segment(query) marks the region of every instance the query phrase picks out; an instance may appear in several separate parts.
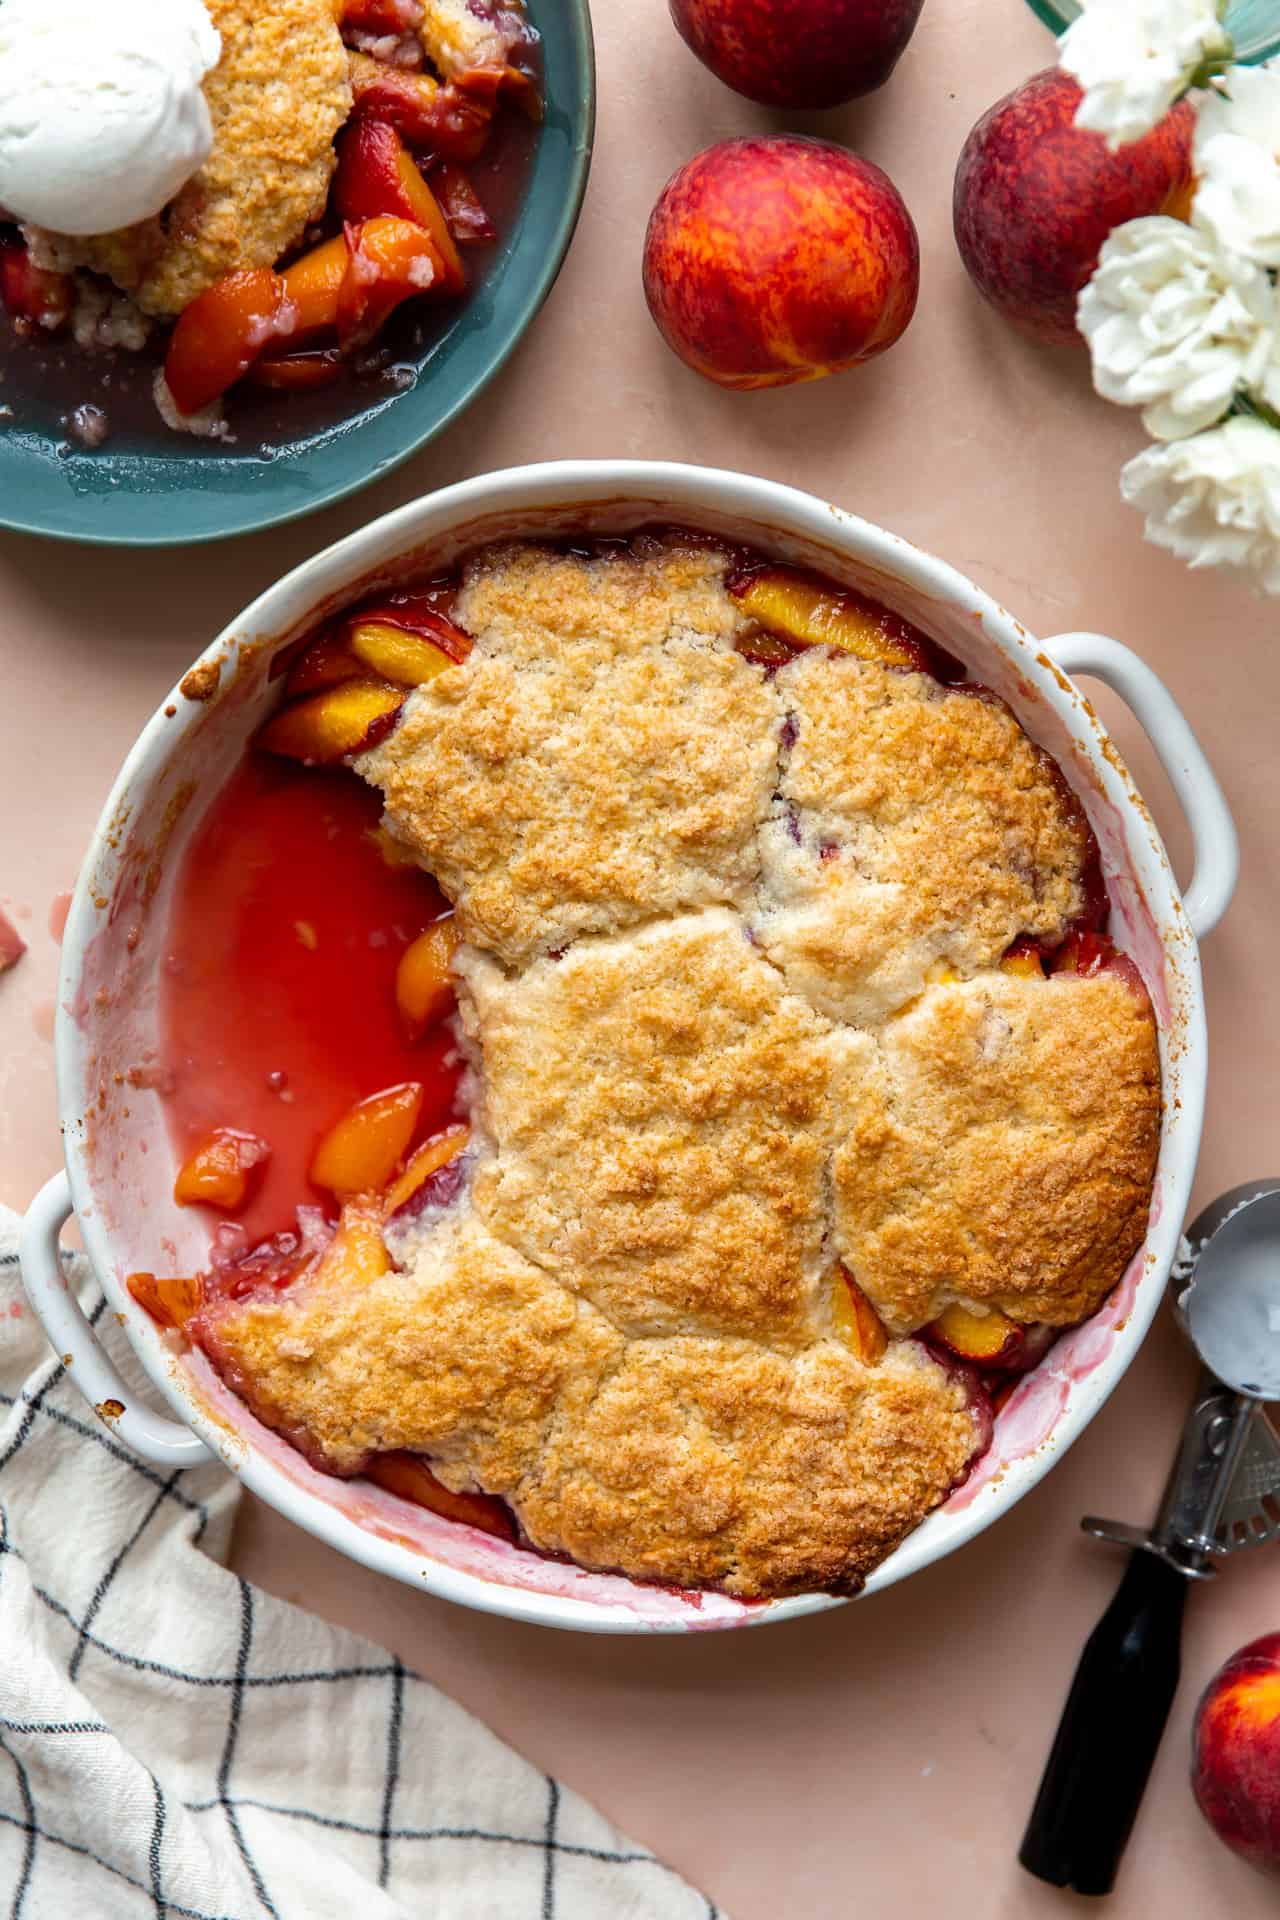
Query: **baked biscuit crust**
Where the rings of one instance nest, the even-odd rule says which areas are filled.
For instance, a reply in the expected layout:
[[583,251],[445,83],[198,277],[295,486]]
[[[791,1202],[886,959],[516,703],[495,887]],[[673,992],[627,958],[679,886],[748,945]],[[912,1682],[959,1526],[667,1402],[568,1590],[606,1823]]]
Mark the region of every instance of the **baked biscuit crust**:
[[[387,1237],[403,1268],[362,1283],[334,1263],[280,1295],[210,1303],[198,1335],[235,1389],[319,1464],[349,1475],[386,1449],[423,1452],[442,1481],[505,1498],[531,1544],[595,1568],[762,1597],[821,1588],[851,1592],[960,1479],[983,1437],[973,1382],[911,1338],[952,1302],[1063,1326],[1094,1311],[1141,1244],[1154,1169],[1161,1093],[1154,1019],[1130,969],[1082,947],[1095,971],[1007,972],[995,964],[1018,934],[1055,942],[1088,906],[1091,842],[1074,796],[999,701],[815,649],[768,674],[733,648],[741,628],[720,555],[692,542],[641,537],[626,551],[589,555],[521,545],[486,550],[471,563],[455,612],[476,646],[411,696],[399,727],[358,768],[384,791],[388,823],[453,897],[468,942],[455,956],[463,1037],[472,1057],[472,1141],[447,1198]],[[882,1318],[868,1334],[842,1265]]]
[[889,1327],[901,1331],[927,1324],[952,1300],[998,1307],[1016,1321],[1071,1325],[1094,1313],[1143,1242],[1155,1166],[1160,1112],[1159,1060],[1151,1009],[1122,975],[1106,972],[1032,979],[995,971],[967,982],[934,986],[879,1034],[879,1074],[863,1077],[846,1136],[834,1155],[835,1231],[840,1254]]
[[974,1416],[963,1384],[915,1345],[898,1346],[873,1370],[829,1339],[790,1356],[746,1340],[689,1337],[626,1341],[600,1313],[464,1216],[443,1224],[411,1268],[359,1284],[298,1281],[288,1293],[218,1301],[202,1310],[198,1336],[230,1386],[321,1469],[354,1475],[379,1451],[402,1449],[427,1453],[437,1476],[456,1490],[479,1487],[508,1501],[532,1545],[644,1579],[718,1585],[741,1595],[778,1595],[825,1585],[850,1592],[963,1472],[978,1440]]
[[198,1337],[228,1382],[255,1412],[321,1468],[348,1476],[359,1472],[376,1453],[401,1448],[426,1452],[449,1483],[509,1492],[535,1467],[556,1408],[572,1408],[620,1357],[623,1343],[608,1323],[464,1214],[442,1221],[412,1265],[360,1285],[341,1269],[295,1282],[287,1291],[213,1300],[202,1308]]
[[680,1338],[632,1343],[587,1405],[555,1421],[537,1470],[514,1504],[533,1544],[562,1551],[589,1568],[620,1568],[636,1578],[715,1586],[746,1596],[769,1597],[815,1589],[856,1593],[869,1573],[940,1500],[963,1472],[978,1442],[975,1420],[964,1386],[914,1343],[895,1344],[878,1367],[866,1368],[834,1341],[820,1341],[797,1355],[783,1355],[748,1341]]
[[715,908],[614,939],[581,941],[559,960],[539,959],[515,979],[473,951],[460,956],[463,1019],[481,1059],[478,1120],[494,1151],[475,1174],[474,1203],[492,1231],[598,1306],[628,1337],[677,1332],[735,1333],[790,1348],[808,1343],[824,1318],[831,1263],[824,1236],[824,1186],[837,1123],[875,1049],[868,1035],[838,1033],[786,989],[776,970],[751,947],[737,915]]
[[215,134],[210,158],[161,215],[133,227],[80,241],[53,240],[60,267],[83,266],[108,276],[148,313],[165,318],[180,313],[199,294],[230,271],[271,265],[301,240],[308,225],[323,214],[336,159],[333,141],[352,108],[348,55],[338,30],[334,0],[205,0],[223,42],[222,59],[203,84]]
[[781,706],[762,674],[731,649],[739,617],[723,586],[724,558],[703,549],[655,542],[643,553],[589,558],[531,546],[492,552],[470,570],[455,616],[477,642],[465,665],[416,691],[388,742],[361,760],[358,770],[383,789],[389,827],[408,844],[454,900],[468,939],[512,966],[590,933],[614,933],[653,916],[718,903],[745,903],[757,876],[756,832],[771,800]]
[[965,976],[994,965],[1016,936],[1026,934],[1055,943],[1086,904],[1082,875],[1090,848],[1087,823],[1060,774],[999,700],[945,688],[926,674],[901,672],[817,648],[783,666],[775,684],[788,709],[787,739],[773,815],[762,836],[764,874],[757,928],[762,944],[798,991],[835,1019],[875,1023],[914,997],[939,963]]

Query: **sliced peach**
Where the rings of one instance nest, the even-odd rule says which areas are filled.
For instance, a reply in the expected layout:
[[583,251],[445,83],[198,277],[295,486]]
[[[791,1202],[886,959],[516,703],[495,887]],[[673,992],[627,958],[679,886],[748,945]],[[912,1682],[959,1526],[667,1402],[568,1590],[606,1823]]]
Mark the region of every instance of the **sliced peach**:
[[459,293],[466,284],[466,274],[445,214],[428,183],[394,127],[380,120],[357,118],[339,144],[339,159],[334,185],[334,203],[344,222],[361,223],[381,215],[393,215],[415,223],[427,231],[436,245],[444,265],[446,290]]
[[252,1133],[221,1127],[211,1131],[184,1163],[176,1176],[173,1191],[175,1201],[180,1205],[210,1205],[228,1213],[238,1211],[246,1201],[254,1174],[269,1159],[271,1150],[267,1142]]
[[777,668],[796,656],[798,649],[794,644],[756,625],[740,635],[734,642],[736,651],[745,658],[766,669]]
[[1044,974],[1043,956],[1039,944],[1028,936],[1020,936],[1010,946],[1001,958],[1000,965],[1002,970],[1016,976],[1041,978]]
[[302,255],[283,271],[281,276],[290,310],[290,341],[297,343],[336,328],[339,295],[349,266],[350,250],[345,234],[339,234]]
[[832,1311],[837,1330],[841,1338],[864,1364],[874,1367],[884,1355],[888,1342],[886,1329],[866,1295],[844,1268],[840,1265],[835,1272],[832,1283]]
[[385,1490],[433,1511],[445,1518],[463,1523],[508,1540],[515,1539],[514,1528],[507,1509],[491,1496],[476,1492],[453,1492],[438,1480],[419,1456],[406,1452],[389,1452],[375,1456],[365,1470],[366,1477]]
[[452,657],[434,642],[408,630],[375,621],[361,621],[351,627],[346,641],[356,662],[386,680],[407,688],[421,686],[456,664]]
[[295,661],[289,672],[285,687],[286,698],[291,699],[354,679],[367,678],[365,672],[349,648],[345,631],[329,630],[313,641]]
[[366,836],[377,849],[384,864],[393,870],[418,866],[419,862],[412,850],[388,830],[383,824],[379,823],[376,827],[368,830]]
[[285,280],[268,267],[236,271],[221,278],[187,306],[180,316],[169,343],[164,370],[166,383],[180,413],[188,416],[212,404],[247,371],[268,345],[288,327]]
[[978,1314],[957,1303],[952,1303],[937,1317],[928,1330],[932,1337],[960,1359],[985,1367],[1006,1366],[1016,1358],[1023,1341],[1022,1327],[996,1308]]
[[182,1329],[200,1308],[202,1297],[202,1284],[199,1278],[162,1278],[148,1272],[128,1274],[126,1281],[128,1291],[158,1325],[167,1330]]
[[926,670],[926,654],[921,640],[905,621],[850,591],[836,591],[787,568],[770,567],[743,577],[731,587],[744,612],[767,630],[799,646],[823,645],[837,648],[861,659],[895,667]]
[[350,69],[356,114],[390,124],[409,142],[458,159],[475,159],[487,143],[492,123],[493,101],[477,94],[469,94],[454,84],[442,85],[426,74],[394,69],[360,52],[350,53]]
[[346,228],[350,257],[338,299],[337,328],[340,347],[349,352],[373,339],[393,310],[405,301],[435,289],[443,289],[448,278],[438,246],[425,229],[414,222],[386,214]]
[[315,1151],[308,1172],[312,1183],[344,1199],[381,1192],[393,1178],[411,1142],[422,1108],[425,1088],[419,1083],[407,1082],[381,1091],[354,1104],[325,1134]]
[[543,117],[543,106],[540,92],[532,75],[509,62],[502,65],[475,65],[455,74],[452,82],[460,92],[494,110],[500,96],[509,99],[531,120],[539,123]]
[[373,622],[419,635],[439,648],[458,664],[468,657],[474,645],[473,638],[438,609],[433,594],[428,593],[406,593],[363,608],[354,618],[360,622]]
[[293,392],[319,390],[332,385],[342,376],[345,362],[337,349],[307,350],[278,357],[264,358],[249,369],[244,379],[251,386],[270,390]]
[[390,731],[405,699],[404,689],[371,679],[358,679],[331,686],[282,708],[258,733],[255,744],[263,750],[312,764],[332,764],[372,747]]
[[0,242],[0,301],[19,331],[48,333],[60,330],[70,316],[74,294],[74,283],[70,276],[36,266],[24,244]]
[[497,230],[478,197],[468,177],[459,166],[446,160],[438,160],[431,170],[430,184],[455,242],[459,245],[487,244],[497,239]]
[[16,965],[26,951],[26,942],[7,916],[0,912],[0,974]]
[[391,1270],[391,1261],[382,1238],[380,1210],[371,1206],[347,1203],[342,1206],[338,1227],[325,1249],[315,1270],[317,1281],[364,1286]]
[[403,1031],[410,1042],[418,1040],[428,1028],[451,1012],[455,999],[451,968],[453,956],[462,939],[454,917],[448,916],[431,925],[406,948],[400,959],[395,976],[395,997]]
[[384,1196],[384,1205],[389,1215],[412,1199],[428,1179],[460,1154],[470,1140],[470,1128],[459,1124],[424,1142],[413,1154]]

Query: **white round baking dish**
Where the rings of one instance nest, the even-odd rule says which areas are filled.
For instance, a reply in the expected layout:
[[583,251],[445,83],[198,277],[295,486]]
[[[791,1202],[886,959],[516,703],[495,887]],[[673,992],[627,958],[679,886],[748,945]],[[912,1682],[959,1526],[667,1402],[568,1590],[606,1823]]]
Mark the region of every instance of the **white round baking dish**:
[[[1160,1025],[1165,1097],[1158,1171],[1146,1247],[1095,1319],[1063,1338],[1002,1409],[991,1450],[967,1483],[874,1573],[865,1591],[883,1589],[967,1542],[1023,1497],[1095,1415],[1132,1360],[1160,1301],[1185,1211],[1199,1142],[1206,1074],[1206,1040],[1197,942],[1229,904],[1238,866],[1234,829],[1220,790],[1185,720],[1154,673],[1118,642],[1086,633],[1040,642],[968,580],[907,542],[815,498],[762,479],[690,466],[604,461],[539,465],[477,478],[405,506],[303,564],[255,602],[213,642],[143,730],[109,798],[75,892],[64,943],[55,1053],[67,1168],[36,1197],[25,1222],[21,1262],[30,1299],[72,1377],[121,1442],[170,1469],[218,1455],[261,1499],[360,1563],[472,1607],[562,1627],[603,1631],[676,1632],[778,1621],[838,1604],[820,1593],[758,1605],[655,1588],[550,1562],[413,1507],[367,1483],[320,1476],[225,1391],[201,1357],[178,1353],[126,1291],[125,1275],[141,1268],[189,1272],[206,1263],[206,1228],[172,1202],[173,1153],[147,1069],[155,1060],[156,985],[173,870],[192,827],[279,690],[268,676],[273,655],[333,605],[498,535],[622,532],[648,522],[676,521],[735,536],[867,590],[924,627],[1007,700],[1076,786],[1100,840],[1119,933],[1146,978]],[[1095,674],[1124,697],[1152,739],[1192,830],[1195,876],[1180,897],[1156,827],[1071,672]],[[60,1276],[58,1236],[73,1210],[101,1285],[172,1417],[141,1406],[116,1374]]]

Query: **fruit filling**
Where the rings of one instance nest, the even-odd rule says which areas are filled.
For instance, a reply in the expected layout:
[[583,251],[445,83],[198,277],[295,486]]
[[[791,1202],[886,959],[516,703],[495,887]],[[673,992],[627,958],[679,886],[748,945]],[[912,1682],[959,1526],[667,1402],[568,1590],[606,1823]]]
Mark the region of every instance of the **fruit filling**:
[[[519,208],[541,117],[538,38],[517,0],[352,0],[338,8],[317,0],[205,0],[220,51],[202,86],[213,141],[203,163],[154,216],[106,232],[58,231],[16,203],[0,216],[1,378],[26,404],[57,403],[70,373],[79,399],[96,378],[111,391],[95,445],[113,428],[154,427],[154,407],[169,427],[222,443],[231,438],[224,401],[256,427],[286,421],[305,434],[319,422],[300,396],[345,385],[350,399],[386,397],[385,379],[412,384],[411,360],[445,328],[485,274],[486,257]],[[60,352],[69,339],[81,359]]]
[[[174,1198],[209,1212],[211,1259],[200,1275],[134,1274],[131,1291],[169,1337],[197,1344],[251,1408],[326,1471],[365,1474],[397,1498],[580,1564],[756,1596],[858,1582],[971,1467],[1012,1384],[1104,1299],[1141,1243],[1160,1105],[1152,1015],[1140,975],[1110,941],[1097,847],[1075,795],[1006,708],[904,618],[835,583],[680,530],[658,527],[620,541],[484,548],[455,573],[345,608],[277,658],[278,701],[186,849],[168,931],[162,1088],[180,1165]],[[819,930],[867,898],[888,900],[891,959],[847,1007],[838,998],[864,959]],[[896,834],[919,871],[905,878],[883,855]],[[941,881],[920,833],[948,835]],[[784,812],[788,868],[779,876],[771,833]],[[781,931],[808,914],[810,948]],[[1017,768],[1012,800],[989,771]],[[797,1417],[823,1435],[797,1450]]]

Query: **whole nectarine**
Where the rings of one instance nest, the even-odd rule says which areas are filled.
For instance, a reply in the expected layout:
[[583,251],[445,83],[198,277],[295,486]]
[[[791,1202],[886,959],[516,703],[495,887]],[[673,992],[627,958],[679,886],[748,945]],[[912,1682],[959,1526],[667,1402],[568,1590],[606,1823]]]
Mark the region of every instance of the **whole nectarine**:
[[1224,1664],[1210,1682],[1198,1705],[1193,1736],[1192,1786],[1198,1806],[1221,1840],[1260,1870],[1280,1875],[1280,1633],[1272,1633],[1249,1643]]
[[746,97],[766,105],[803,109],[831,107],[880,87],[889,78],[916,25],[924,0],[804,0],[797,6],[794,0],[669,0],[672,18],[683,39],[719,80]]
[[724,387],[755,388],[812,380],[871,358],[896,342],[911,319],[918,292],[918,243],[913,221],[897,189],[877,166],[834,144],[795,135],[728,139],[694,157],[667,182],[650,218],[644,252],[644,287],[651,313],[668,344],[687,364]]
[[1114,227],[1137,217],[1176,210],[1191,176],[1192,108],[1182,101],[1146,137],[1111,152],[1102,135],[1073,125],[1081,90],[1063,70],[1051,69],[1038,74],[996,103],[977,123],[966,140],[956,170],[953,201],[954,232],[962,259],[978,290],[1007,317],[1035,336],[1060,343],[1077,341],[1076,296],[1094,270],[1103,241]]

